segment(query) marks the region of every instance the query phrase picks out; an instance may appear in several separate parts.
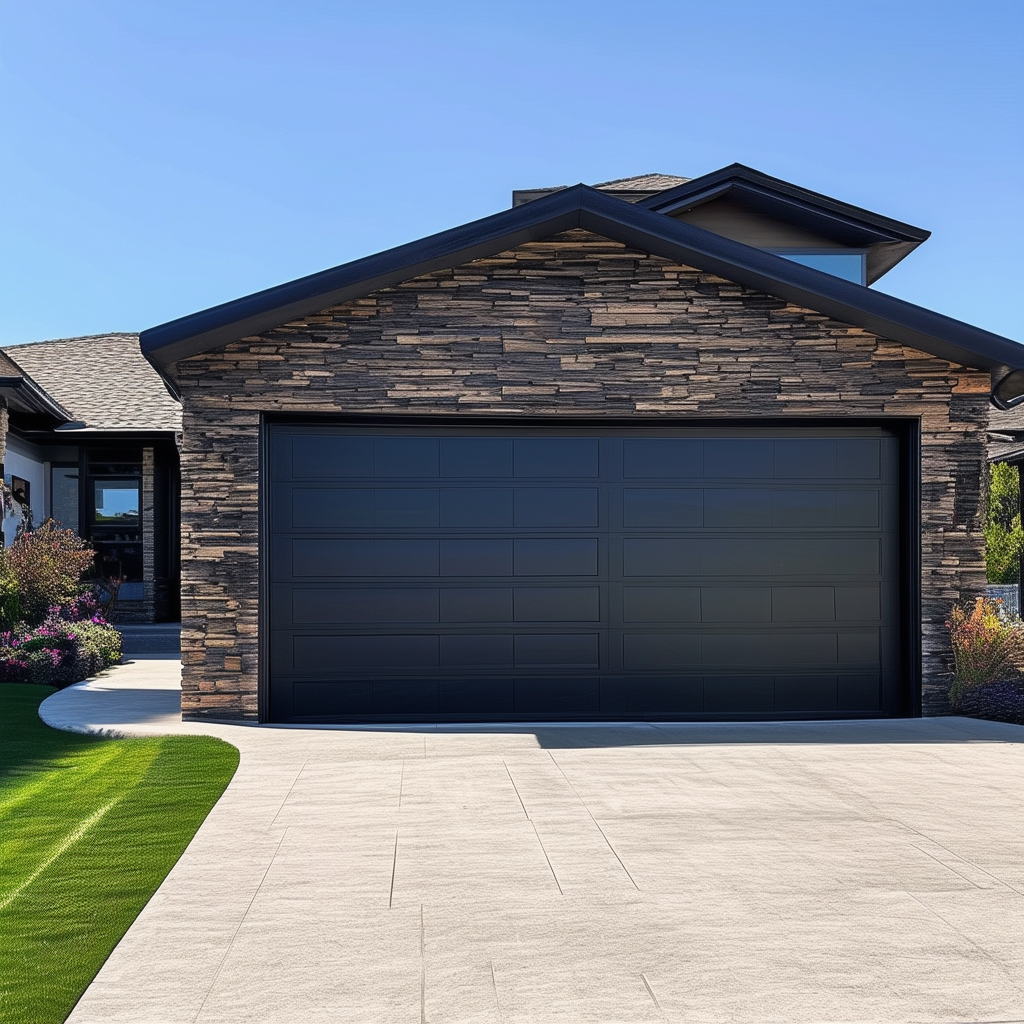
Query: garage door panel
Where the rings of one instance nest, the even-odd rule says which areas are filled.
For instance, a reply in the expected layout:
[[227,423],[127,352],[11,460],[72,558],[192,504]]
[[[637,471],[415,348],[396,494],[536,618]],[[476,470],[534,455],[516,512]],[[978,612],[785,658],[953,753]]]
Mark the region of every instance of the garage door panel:
[[838,656],[839,664],[846,666],[861,666],[878,667],[880,658],[880,636],[879,629],[869,631],[841,633],[838,639]]
[[801,633],[776,635],[774,639],[774,658],[772,664],[778,666],[810,667],[825,666],[836,667],[839,639],[835,633]]
[[398,669],[433,670],[439,667],[439,637],[435,635],[384,635],[350,636],[296,635],[293,640],[294,653],[292,663],[294,671],[340,675],[354,670],[391,671]]
[[528,529],[545,528],[560,529],[595,529],[598,525],[598,490],[594,488],[534,488],[520,488],[515,491],[514,513],[514,527]]
[[514,575],[519,576],[596,576],[598,572],[598,538],[531,539],[514,540]]
[[792,489],[772,489],[771,494],[771,526],[788,529],[803,528],[825,529],[836,526],[836,510],[837,498],[835,489],[819,489],[796,488]]
[[705,623],[767,623],[772,621],[772,592],[770,587],[746,586],[737,585],[729,587],[705,587],[701,589],[701,621]]
[[880,496],[878,490],[854,489],[836,491],[835,526],[843,528],[877,529],[880,525],[881,514],[880,505]]
[[627,537],[622,541],[623,563],[623,576],[628,577],[649,577],[692,576],[700,574],[701,543],[696,540],[665,537]]
[[687,668],[699,670],[701,663],[701,636],[696,634],[648,633],[625,633],[622,638],[622,668],[627,671],[649,672],[678,672]]
[[837,439],[837,471],[839,477],[850,479],[867,479],[878,480],[881,474],[881,444],[879,440],[866,438]]
[[440,636],[440,664],[442,668],[479,667],[511,669],[514,665],[513,648],[513,636],[509,634],[461,634]]
[[551,436],[532,438],[518,438],[513,441],[514,459],[514,476],[518,478],[595,478],[599,476],[599,443],[597,438],[571,438]]
[[709,439],[704,441],[704,476],[708,478],[756,479],[761,478],[771,479],[774,475],[774,456],[775,442],[767,439],[741,438]]
[[562,634],[517,634],[514,638],[514,655],[516,668],[599,668],[599,638],[597,634],[568,633]]
[[805,538],[798,540],[774,540],[771,544],[772,565],[770,571],[779,576],[811,576],[878,575],[881,571],[881,546],[878,540],[862,538],[825,539]]
[[513,619],[513,590],[509,587],[502,588],[490,587],[448,587],[440,591],[440,620],[447,624],[496,623],[511,623]]
[[586,717],[600,715],[601,711],[600,694],[600,681],[598,677],[569,677],[525,678],[517,677],[515,681],[515,710],[517,714],[531,716],[549,715]]
[[388,680],[374,680],[371,687],[372,713],[376,715],[436,715],[439,711],[439,683],[435,680],[409,679],[392,679]]
[[744,633],[731,631],[719,634],[702,634],[701,639],[701,666],[711,669],[718,669],[744,667],[761,669],[775,664],[774,647],[774,637],[769,633]]
[[331,434],[305,434],[291,439],[290,449],[292,474],[297,478],[328,479],[372,477],[374,473],[374,443],[372,438]]
[[298,681],[293,685],[293,715],[300,718],[341,717],[369,715],[373,713],[372,684],[368,681],[351,681],[346,683]]
[[494,478],[507,479],[513,475],[513,443],[510,438],[488,437],[442,437],[439,442],[440,468],[441,476],[445,478],[480,479]]
[[772,491],[762,488],[744,488],[716,489],[710,488],[703,491],[704,512],[703,526],[716,529],[739,528],[764,528],[773,526],[772,503]]
[[438,589],[396,588],[382,589],[352,588],[306,588],[293,590],[292,613],[290,624],[297,626],[312,626],[326,624],[343,625],[357,623],[436,623],[440,622],[439,593]]
[[699,541],[700,563],[700,574],[707,577],[726,576],[771,576],[773,569],[772,563],[774,543],[770,540],[735,538],[717,538]]
[[614,678],[602,680],[601,691],[602,706],[625,716],[680,714],[688,715],[699,714],[704,711],[704,682],[702,676],[690,677],[675,674],[670,677],[640,678]]
[[623,474],[626,479],[648,478],[658,479],[701,478],[704,474],[704,444],[702,440],[687,438],[626,438],[623,443]]
[[439,710],[441,714],[462,715],[510,715],[515,714],[514,678],[488,677],[483,679],[476,678],[464,679],[443,679],[439,681]]
[[874,713],[883,710],[881,700],[881,686],[879,676],[875,673],[859,675],[840,675],[837,681],[837,711]]
[[623,607],[623,622],[629,623],[655,622],[692,623],[701,621],[701,589],[696,587],[646,586],[627,586],[622,589]]
[[601,616],[600,587],[552,587],[516,587],[514,593],[514,617],[516,622],[600,622]]
[[447,488],[440,493],[440,525],[446,529],[483,530],[508,529],[513,527],[513,489],[486,487],[468,488]]
[[772,612],[771,616],[773,622],[784,624],[799,622],[831,622],[837,620],[837,596],[838,588],[817,586],[807,587],[797,587],[773,587],[771,592]]
[[774,476],[778,478],[797,479],[829,479],[837,476],[837,442],[833,439],[777,439],[774,443]]
[[802,714],[820,712],[835,712],[838,708],[838,688],[837,677],[832,675],[811,676],[775,677],[775,709],[781,712]]
[[672,436],[668,430],[601,435],[596,429],[419,428],[282,424],[269,427],[268,589],[270,706],[273,717],[392,720],[437,718],[739,717],[899,713],[903,706],[898,441],[876,428],[842,432],[725,430],[709,436]]
[[623,492],[623,524],[628,529],[655,529],[700,528],[704,522],[703,490],[694,488],[640,488],[626,487]]
[[374,477],[386,479],[409,479],[438,477],[439,473],[439,439],[408,436],[379,437],[374,437]]
[[712,676],[704,675],[704,708],[706,712],[719,713],[764,714],[773,712],[775,708],[774,676],[752,675],[732,675]]
[[510,537],[466,540],[443,540],[440,545],[440,574],[446,577],[492,577],[511,576],[513,572],[513,543]]

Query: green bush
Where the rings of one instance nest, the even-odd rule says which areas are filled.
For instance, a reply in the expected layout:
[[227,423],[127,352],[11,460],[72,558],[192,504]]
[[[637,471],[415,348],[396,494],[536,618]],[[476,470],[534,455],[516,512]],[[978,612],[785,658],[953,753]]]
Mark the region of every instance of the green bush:
[[120,663],[122,655],[122,637],[120,632],[108,623],[101,621],[81,621],[74,624],[74,632],[79,643],[88,653],[100,659],[102,669]]
[[995,584],[1013,584],[1019,581],[1021,555],[1024,550],[1024,530],[1022,530],[1018,468],[1005,463],[995,463],[990,468],[989,488],[984,530],[986,545],[986,561],[988,581]]
[[[0,581],[0,593],[14,593],[17,599],[17,618],[33,625],[41,623],[53,607],[72,601],[86,589],[81,578],[94,566],[94,554],[88,543],[72,531],[61,528],[52,520],[47,520],[36,529],[20,533],[9,548],[0,550]],[[3,610],[7,614],[7,601]]]

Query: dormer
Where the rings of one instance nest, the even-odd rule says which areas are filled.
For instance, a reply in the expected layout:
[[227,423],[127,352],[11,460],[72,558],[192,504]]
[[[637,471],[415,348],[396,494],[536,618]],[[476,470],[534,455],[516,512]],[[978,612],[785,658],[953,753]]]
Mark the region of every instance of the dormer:
[[864,285],[871,285],[929,237],[928,232],[774,178],[740,164],[732,165],[639,200],[639,205],[753,247],[763,249],[821,271]]

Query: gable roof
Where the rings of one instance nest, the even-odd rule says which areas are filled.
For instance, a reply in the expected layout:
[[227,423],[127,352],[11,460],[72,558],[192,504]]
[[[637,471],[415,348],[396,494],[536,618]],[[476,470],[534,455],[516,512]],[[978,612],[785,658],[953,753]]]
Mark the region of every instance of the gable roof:
[[140,335],[141,350],[173,388],[176,361],[271,329],[295,319],[433,271],[454,267],[578,227],[663,258],[721,276],[751,289],[767,293],[952,362],[992,371],[995,382],[1003,380],[1011,369],[1024,366],[1024,348],[1013,341],[874,290],[732,240],[579,184],[510,210],[151,328]]
[[82,424],[76,429],[94,431],[181,431],[181,407],[168,393],[159,375],[141,355],[138,334],[119,333],[48,341],[7,347],[0,352],[7,360],[25,372],[68,412],[65,420]]
[[867,282],[872,283],[903,259],[930,236],[930,232],[789,183],[738,163],[726,167],[686,182],[640,201],[639,205],[661,214],[677,215],[709,202],[725,198],[760,214],[792,224],[846,246],[867,248]]

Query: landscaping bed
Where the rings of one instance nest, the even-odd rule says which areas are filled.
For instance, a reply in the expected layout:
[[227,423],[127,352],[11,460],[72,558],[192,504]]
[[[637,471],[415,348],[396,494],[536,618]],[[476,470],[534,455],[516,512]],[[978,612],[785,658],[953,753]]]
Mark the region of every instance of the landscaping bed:
[[208,736],[110,740],[49,729],[38,717],[38,704],[54,690],[48,686],[10,684],[0,687],[0,1021],[33,1024],[64,1021],[104,961],[174,865],[238,768],[238,750]]

